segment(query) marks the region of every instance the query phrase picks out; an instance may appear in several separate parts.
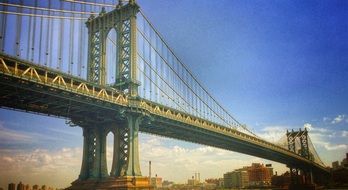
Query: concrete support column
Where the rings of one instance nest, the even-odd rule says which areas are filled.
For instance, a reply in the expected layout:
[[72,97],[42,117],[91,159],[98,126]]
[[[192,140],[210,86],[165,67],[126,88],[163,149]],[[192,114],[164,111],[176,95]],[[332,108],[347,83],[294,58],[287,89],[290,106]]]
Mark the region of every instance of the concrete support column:
[[304,184],[308,184],[309,183],[308,179],[309,181],[308,177],[308,173],[307,170],[302,170],[302,173],[304,178],[302,179],[304,179],[303,182]]
[[107,172],[106,157],[106,135],[105,131],[103,127],[94,126],[92,127],[83,127],[84,140],[83,149],[83,154],[81,171],[79,177],[80,180],[89,179],[97,179],[104,178],[108,176]]
[[87,179],[89,175],[88,176],[89,171],[88,173],[89,157],[89,135],[88,128],[82,128],[83,130],[83,139],[84,137],[83,146],[83,151],[82,164],[80,173],[79,178],[81,180]]
[[100,137],[96,128],[93,128],[93,131],[91,135],[92,135],[93,142],[92,150],[91,148],[92,158],[93,158],[91,162],[90,174],[89,178],[93,179],[97,179],[99,178],[100,164]]
[[130,115],[127,115],[128,128],[129,132],[129,140],[128,145],[129,149],[128,162],[126,171],[125,175],[128,176],[141,176],[140,166],[139,157],[139,148],[138,141],[139,125],[142,119],[142,116],[133,114],[128,114]]
[[123,126],[117,126],[113,128],[114,138],[114,143],[113,158],[112,167],[111,169],[110,176],[117,177],[121,176],[121,170],[124,165],[125,165],[127,157],[127,144],[128,138],[127,129]]
[[104,127],[100,127],[99,129],[99,133],[100,153],[100,168],[99,177],[101,178],[105,178],[109,176],[108,173],[107,168],[106,147],[107,145],[106,140],[107,132],[105,128]]
[[142,119],[142,117],[140,114],[126,113],[125,118],[126,116],[126,122],[122,124],[114,129],[114,149],[113,162],[111,171],[110,176],[116,177],[131,176],[141,176],[139,157],[139,144],[138,139],[139,125]]

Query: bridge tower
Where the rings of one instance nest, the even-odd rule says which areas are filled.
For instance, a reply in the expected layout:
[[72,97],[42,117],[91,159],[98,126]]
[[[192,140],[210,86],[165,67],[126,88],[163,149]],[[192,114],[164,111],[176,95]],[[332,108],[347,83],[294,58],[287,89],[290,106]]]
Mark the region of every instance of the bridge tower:
[[106,13],[104,8],[97,17],[91,16],[86,23],[88,30],[88,63],[87,80],[100,85],[106,85],[106,71],[108,67],[106,64],[106,42],[109,31],[115,29],[117,36],[117,60],[115,64],[117,65],[116,78],[114,85],[116,88],[128,94],[132,97],[137,97],[139,83],[136,79],[136,61],[137,57],[136,46],[136,15],[139,11],[139,7],[135,2],[135,0],[131,0],[125,6],[121,0],[120,0],[117,8],[110,12]]
[[[309,148],[309,144],[308,132],[306,128],[303,130],[299,129],[299,131],[293,131],[295,130],[287,131],[287,133],[286,133],[288,145],[288,149],[292,152],[301,156],[309,160],[313,160],[313,155],[310,153]],[[312,170],[309,168],[305,169],[301,168],[301,170],[297,167],[293,165],[289,166],[290,170],[291,182],[289,189],[312,189],[316,187],[313,184],[313,179]],[[300,171],[304,178],[302,181],[299,174]]]
[[[128,109],[121,110],[114,121],[102,121],[90,117],[88,121],[73,121],[83,128],[83,132],[84,140],[82,165],[79,177],[68,189],[73,190],[115,189],[150,189],[149,180],[141,175],[139,159],[138,142],[138,137],[139,125],[144,119],[146,114],[138,109],[133,109],[131,105]],[[116,76],[113,86],[127,95],[129,102],[137,103],[139,82],[136,81],[136,16],[139,11],[139,7],[134,0],[130,0],[126,5],[120,0],[117,6],[113,11],[106,13],[103,8],[98,16],[91,16],[86,23],[88,30],[88,65],[87,80],[94,83],[104,86],[106,85],[106,70],[108,66],[106,64],[106,42],[109,31],[115,29],[117,36],[117,60],[115,64],[117,69]],[[112,167],[110,173],[107,171],[106,158],[106,137],[109,132],[114,133],[114,146]]]

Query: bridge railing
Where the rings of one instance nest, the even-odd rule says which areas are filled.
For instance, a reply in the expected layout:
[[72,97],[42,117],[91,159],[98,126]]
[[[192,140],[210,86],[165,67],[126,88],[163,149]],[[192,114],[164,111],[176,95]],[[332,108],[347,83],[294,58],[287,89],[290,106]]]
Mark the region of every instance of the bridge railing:
[[27,62],[23,60],[20,60],[16,57],[12,57],[8,55],[0,53],[0,72],[5,75],[20,79],[24,81],[28,81],[43,85],[48,86],[76,93],[85,96],[87,96],[104,101],[123,106],[127,106],[128,104],[127,96],[118,90],[111,87],[94,84],[87,81],[59,71],[48,67],[37,65],[32,64],[31,62]]

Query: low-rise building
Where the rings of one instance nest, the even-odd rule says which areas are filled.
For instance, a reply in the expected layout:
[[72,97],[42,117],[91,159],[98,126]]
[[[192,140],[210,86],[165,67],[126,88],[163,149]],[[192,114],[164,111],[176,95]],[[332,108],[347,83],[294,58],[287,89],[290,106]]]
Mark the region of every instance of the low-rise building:
[[237,171],[229,172],[224,174],[224,187],[227,188],[243,188],[247,187],[249,183],[249,179],[248,172],[244,170],[235,170]]
[[332,169],[334,169],[335,170],[339,168],[339,161],[334,161],[336,162],[332,162]]
[[192,179],[188,179],[187,185],[188,184],[190,186],[195,186],[199,184],[199,181],[193,178]]
[[267,186],[271,185],[271,178],[270,171],[274,172],[273,171],[273,169],[268,168],[270,167],[266,167],[262,164],[258,163],[253,163],[251,167],[248,168],[249,180],[249,186]]
[[343,159],[341,163],[341,166],[344,168],[348,168],[348,153],[346,153],[346,158]]
[[288,187],[291,181],[290,173],[288,171],[283,174],[278,176],[277,173],[271,177],[271,182],[272,186],[280,188],[283,188]]
[[161,177],[157,177],[157,174],[156,177],[152,177],[151,180],[151,186],[155,187],[156,188],[161,188],[162,186],[162,178]]
[[341,162],[341,163],[338,161],[332,162],[332,169],[335,170],[341,169],[344,168],[348,169],[348,153],[346,153],[346,158],[344,158]]
[[168,188],[173,186],[174,184],[175,183],[167,180],[164,180],[162,183],[162,187],[164,188]]

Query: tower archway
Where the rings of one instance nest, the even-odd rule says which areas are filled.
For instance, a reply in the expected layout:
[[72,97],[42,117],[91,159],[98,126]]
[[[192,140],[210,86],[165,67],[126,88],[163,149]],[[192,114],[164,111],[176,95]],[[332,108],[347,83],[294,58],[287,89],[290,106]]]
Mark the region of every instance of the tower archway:
[[106,68],[106,84],[111,86],[115,85],[116,81],[116,73],[118,65],[117,62],[118,55],[117,44],[117,33],[115,28],[111,28],[108,33],[105,40],[106,52],[105,56]]

